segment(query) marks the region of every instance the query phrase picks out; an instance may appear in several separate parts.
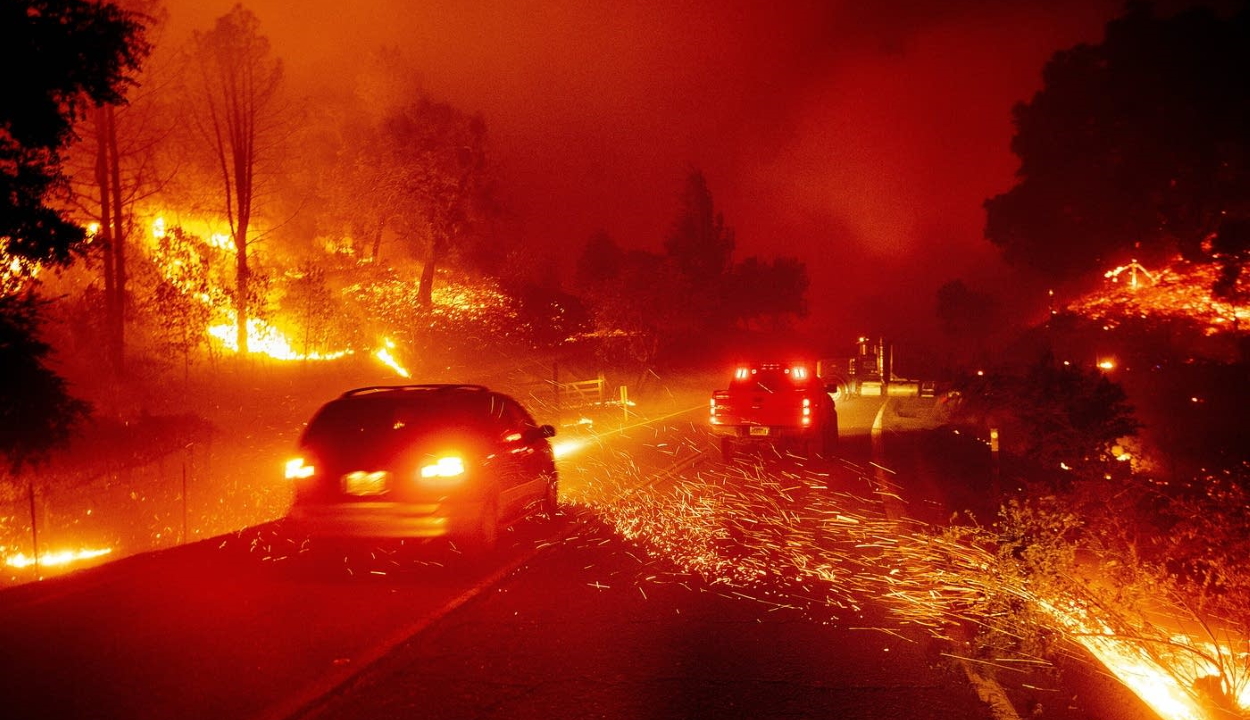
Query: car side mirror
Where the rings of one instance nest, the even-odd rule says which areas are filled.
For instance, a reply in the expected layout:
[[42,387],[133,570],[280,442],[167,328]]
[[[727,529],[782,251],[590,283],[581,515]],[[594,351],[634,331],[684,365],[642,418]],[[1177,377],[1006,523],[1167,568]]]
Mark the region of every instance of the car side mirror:
[[556,436],[556,429],[553,425],[545,424],[537,428],[538,433],[541,438],[550,438]]

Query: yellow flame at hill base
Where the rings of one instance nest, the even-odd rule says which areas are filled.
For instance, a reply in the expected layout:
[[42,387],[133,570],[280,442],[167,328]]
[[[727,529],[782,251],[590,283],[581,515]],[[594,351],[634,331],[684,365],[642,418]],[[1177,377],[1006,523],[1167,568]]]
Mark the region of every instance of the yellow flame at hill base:
[[[304,353],[294,350],[287,338],[277,329],[261,320],[254,318],[248,320],[248,354],[261,354],[280,360],[333,360],[352,354],[351,350],[328,352],[315,351]],[[237,323],[223,323],[210,326],[208,330],[209,334],[221,341],[224,347],[234,352],[239,352],[237,337]]]
[[[97,558],[112,553],[111,548],[71,551],[64,551],[44,553],[38,556],[38,563],[40,567],[62,566],[85,560]],[[30,567],[36,564],[36,559],[23,553],[18,553],[7,558],[5,562],[8,566],[20,569]]]
[[[330,352],[321,352],[315,351],[302,353],[293,349],[288,339],[274,327],[258,319],[250,319],[248,323],[248,354],[263,355],[277,360],[290,361],[310,360],[315,361],[328,361],[335,360],[354,354],[352,349]],[[384,338],[382,347],[371,354],[390,368],[399,376],[405,378],[411,377],[411,372],[397,360],[391,351],[396,349],[396,344],[390,338]],[[208,333],[218,339],[227,350],[238,353],[236,325],[232,323],[222,323],[208,327]]]

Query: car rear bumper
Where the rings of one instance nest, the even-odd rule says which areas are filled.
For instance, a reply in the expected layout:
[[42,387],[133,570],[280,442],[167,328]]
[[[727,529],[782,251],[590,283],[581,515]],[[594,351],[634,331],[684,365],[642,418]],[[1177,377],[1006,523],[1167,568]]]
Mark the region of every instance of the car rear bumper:
[[[802,438],[815,436],[820,430],[816,427],[737,425],[730,426],[714,424],[710,426],[712,434],[717,436],[737,438],[743,440],[754,440],[765,441],[790,438]],[[759,428],[766,430],[766,432],[759,434]],[[753,428],[758,429],[752,433]]]
[[465,534],[477,526],[484,504],[480,501],[464,501],[453,503],[405,503],[375,501],[367,502],[324,504],[305,503],[293,505],[286,519],[295,529],[312,536],[336,537],[430,538]]

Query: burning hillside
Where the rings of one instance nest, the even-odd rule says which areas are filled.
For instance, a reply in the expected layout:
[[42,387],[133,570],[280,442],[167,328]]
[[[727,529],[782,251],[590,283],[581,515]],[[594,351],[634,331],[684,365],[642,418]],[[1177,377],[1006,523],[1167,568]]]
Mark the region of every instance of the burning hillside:
[[[1250,305],[1239,305],[1229,300],[1214,297],[1211,289],[1218,278],[1219,268],[1211,264],[1193,264],[1177,258],[1167,267],[1150,270],[1135,261],[1105,272],[1108,282],[1104,291],[1087,295],[1070,304],[1067,308],[1076,314],[1102,323],[1109,329],[1114,328],[1130,317],[1150,321],[1185,320],[1199,323],[1207,336],[1228,332],[1246,332],[1245,321],[1250,318]],[[1244,295],[1244,281],[1237,286],[1237,295]]]

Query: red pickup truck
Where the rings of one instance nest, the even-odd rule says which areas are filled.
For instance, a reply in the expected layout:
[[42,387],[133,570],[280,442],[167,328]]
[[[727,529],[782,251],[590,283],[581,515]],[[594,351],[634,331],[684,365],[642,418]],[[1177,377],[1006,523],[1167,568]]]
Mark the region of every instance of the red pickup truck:
[[710,405],[710,420],[712,432],[721,437],[721,453],[726,461],[732,460],[737,446],[748,443],[767,443],[776,446],[797,445],[801,452],[810,456],[815,453],[827,456],[833,452],[838,440],[837,412],[832,395],[808,363],[755,362],[738,365],[727,389],[714,391]]

